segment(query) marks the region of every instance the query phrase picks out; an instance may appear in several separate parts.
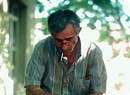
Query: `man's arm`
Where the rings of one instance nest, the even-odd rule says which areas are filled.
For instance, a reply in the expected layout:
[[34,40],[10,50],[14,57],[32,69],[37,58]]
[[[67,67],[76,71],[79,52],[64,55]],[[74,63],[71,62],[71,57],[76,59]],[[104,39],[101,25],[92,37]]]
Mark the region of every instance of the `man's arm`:
[[40,88],[37,86],[27,86],[26,89],[26,95],[57,95],[53,93],[49,93],[44,91]]
[[95,92],[93,93],[89,94],[91,95],[103,95],[103,93],[101,92]]
[[107,78],[105,66],[102,56],[102,52],[98,46],[93,43],[92,45],[91,43],[90,55],[89,53],[88,62],[87,76],[90,81],[90,95],[103,95],[104,92],[105,94],[106,90],[106,84]]
[[[54,94],[43,91],[44,90],[40,88],[42,76],[43,78],[45,71],[45,64],[47,59],[45,51],[42,50],[45,48],[41,46],[41,43],[38,43],[35,47],[31,57],[28,63],[27,65],[26,63],[25,77],[24,86],[26,89],[26,95],[57,95],[55,94]],[[44,52],[45,55],[42,55],[43,53]],[[45,44],[44,46],[46,46]]]

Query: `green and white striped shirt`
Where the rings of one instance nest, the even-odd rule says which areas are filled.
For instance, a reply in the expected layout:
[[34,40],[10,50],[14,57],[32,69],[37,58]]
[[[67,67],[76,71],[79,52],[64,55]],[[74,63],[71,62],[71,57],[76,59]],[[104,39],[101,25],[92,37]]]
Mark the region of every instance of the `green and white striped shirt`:
[[81,52],[82,50],[81,46],[82,42],[80,42],[80,47],[76,56],[77,57],[69,69],[67,63],[67,62],[62,56],[62,52],[56,48],[56,46],[53,41],[51,36],[50,36],[45,39],[39,42],[35,47],[33,53],[29,62],[26,66],[25,81],[25,87],[31,85],[36,85],[43,89],[45,91],[51,93],[55,93],[58,95],[91,95],[88,93],[95,92],[105,92],[106,88],[106,80],[107,78],[105,66],[102,57],[102,53],[98,46],[93,43],[91,43],[89,47],[86,48],[86,51]]

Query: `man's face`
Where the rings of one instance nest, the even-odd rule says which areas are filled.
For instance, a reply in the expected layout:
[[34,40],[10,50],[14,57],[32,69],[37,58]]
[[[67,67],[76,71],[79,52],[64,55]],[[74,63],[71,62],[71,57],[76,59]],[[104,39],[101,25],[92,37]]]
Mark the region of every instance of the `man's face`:
[[59,46],[63,51],[64,52],[72,52],[74,48],[78,41],[78,37],[80,30],[80,28],[77,34],[76,31],[72,24],[68,24],[62,32],[58,33],[53,35],[54,40],[58,48]]

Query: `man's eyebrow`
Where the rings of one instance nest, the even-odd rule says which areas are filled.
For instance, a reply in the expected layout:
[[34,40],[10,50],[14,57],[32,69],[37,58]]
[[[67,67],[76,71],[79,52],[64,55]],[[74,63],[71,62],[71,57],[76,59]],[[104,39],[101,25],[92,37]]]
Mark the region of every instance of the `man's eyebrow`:
[[72,39],[74,36],[66,38],[63,39],[57,38],[54,39],[61,40],[68,39]]
[[57,40],[61,40],[63,39],[55,38]]
[[71,39],[75,36],[71,37],[65,38],[67,40]]

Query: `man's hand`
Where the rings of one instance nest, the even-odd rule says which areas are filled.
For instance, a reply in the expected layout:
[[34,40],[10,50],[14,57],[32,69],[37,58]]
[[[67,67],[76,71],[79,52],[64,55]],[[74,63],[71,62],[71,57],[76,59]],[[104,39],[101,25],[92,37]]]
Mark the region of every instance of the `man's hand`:
[[53,93],[49,93],[44,91],[40,88],[37,86],[30,86],[26,87],[26,95],[57,95]]
[[94,92],[89,95],[103,95],[103,93],[101,92]]

